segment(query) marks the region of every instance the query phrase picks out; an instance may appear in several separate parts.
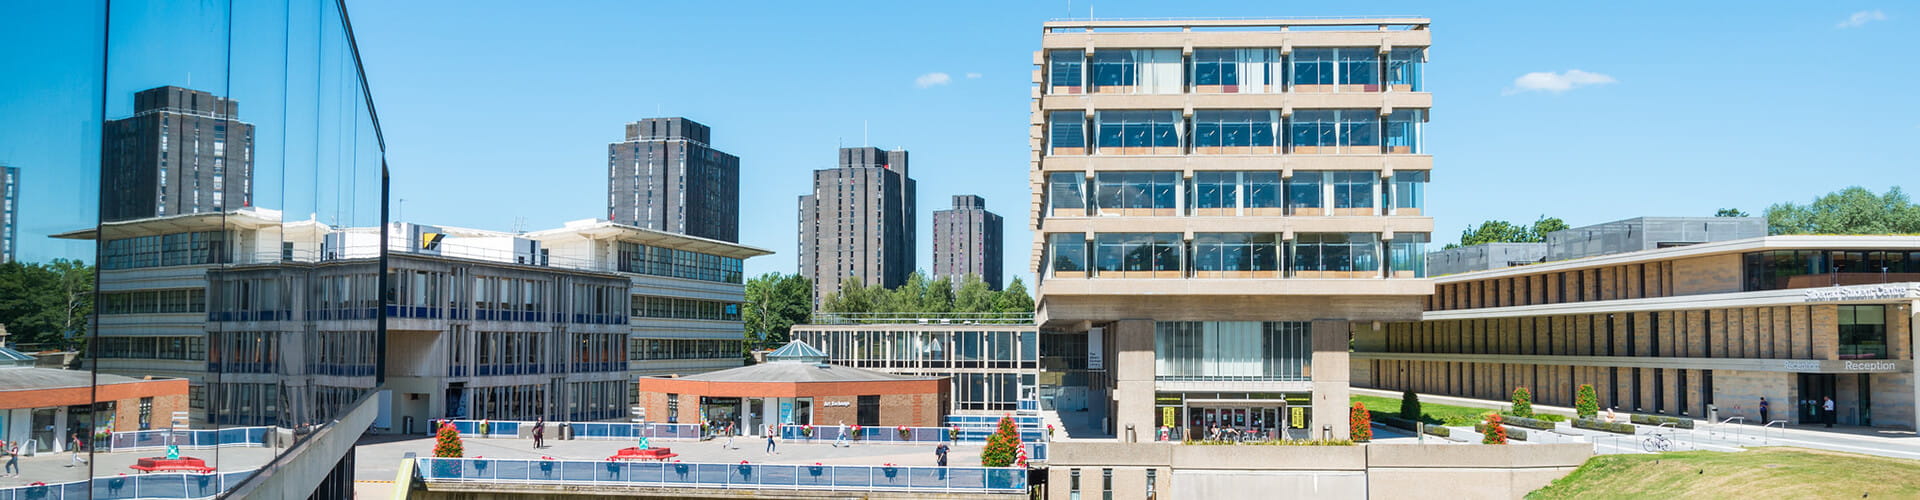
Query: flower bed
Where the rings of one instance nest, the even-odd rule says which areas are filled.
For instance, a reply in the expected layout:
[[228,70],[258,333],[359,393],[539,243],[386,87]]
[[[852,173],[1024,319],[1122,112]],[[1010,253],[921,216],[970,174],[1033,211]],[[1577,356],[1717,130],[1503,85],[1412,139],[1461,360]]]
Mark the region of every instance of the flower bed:
[[[1506,428],[1507,439],[1523,441],[1527,441],[1527,431],[1519,429]],[[1486,433],[1486,428],[1484,423],[1475,425],[1475,431],[1483,434]],[[1508,417],[1508,424],[1511,424],[1511,417]]]

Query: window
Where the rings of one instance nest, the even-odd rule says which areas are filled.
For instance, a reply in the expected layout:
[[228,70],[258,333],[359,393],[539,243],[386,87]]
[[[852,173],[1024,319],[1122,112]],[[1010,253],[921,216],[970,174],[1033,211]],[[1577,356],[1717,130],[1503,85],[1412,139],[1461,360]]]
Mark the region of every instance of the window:
[[1048,215],[1054,217],[1083,217],[1088,215],[1086,203],[1085,172],[1053,172],[1048,175],[1049,184],[1047,201],[1049,205]]
[[1311,340],[1309,322],[1261,322],[1179,321],[1175,322],[1155,322],[1155,380],[1170,381],[1310,381]]
[[1102,495],[1103,500],[1112,500],[1113,496],[1113,469],[1109,468],[1103,468],[1102,471],[1103,478]]
[[1287,181],[1287,206],[1289,215],[1300,216],[1318,216],[1329,215],[1323,202],[1323,182],[1324,176],[1323,172],[1303,171],[1296,171]]
[[[1292,70],[1290,88],[1296,92],[1381,92],[1380,55],[1377,47],[1356,47],[1352,48],[1333,48],[1295,49],[1290,56]],[[1419,67],[1411,67],[1417,80]]]
[[1179,111],[1169,110],[1134,110],[1130,111],[1100,111],[1096,113],[1097,131],[1096,153],[1106,155],[1176,155],[1182,152],[1181,128],[1182,122]]
[[1193,53],[1192,73],[1195,93],[1265,93],[1273,91],[1275,63],[1281,59],[1276,49],[1195,49]]
[[866,427],[878,427],[881,421],[880,408],[880,395],[862,395],[857,397],[857,424]]
[[667,393],[666,398],[667,423],[677,423],[679,410],[679,395],[674,393]]
[[1179,175],[1175,172],[1097,172],[1095,176],[1095,208],[1098,215],[1147,216],[1177,216],[1176,189]]
[[1293,276],[1299,278],[1371,278],[1377,276],[1379,268],[1378,249],[1380,235],[1372,233],[1302,233],[1296,235],[1291,252]]
[[1290,152],[1296,154],[1380,154],[1380,122],[1377,110],[1355,109],[1351,110],[1323,110],[1295,111],[1289,123],[1291,141]]
[[1337,50],[1339,78],[1338,92],[1381,92],[1379,66],[1379,54],[1376,48],[1342,48]]
[[1148,94],[1176,94],[1182,91],[1183,72],[1181,66],[1181,49],[1122,49],[1118,50],[1095,50],[1092,59],[1093,93]]
[[1086,248],[1085,233],[1055,233],[1047,235],[1048,241],[1048,253],[1051,263],[1052,276],[1059,278],[1086,278]]
[[1239,187],[1240,172],[1194,172],[1191,187],[1188,192],[1188,200],[1192,216],[1212,216],[1235,215],[1239,204]]
[[1424,153],[1423,145],[1420,140],[1421,132],[1425,122],[1426,111],[1418,109],[1397,109],[1388,115],[1386,122],[1386,154],[1417,154]]
[[1278,278],[1277,235],[1270,233],[1199,233],[1194,235],[1193,246],[1193,278]]
[[1148,497],[1151,498],[1155,497],[1157,478],[1157,469],[1150,468],[1146,470],[1146,492]]
[[1333,192],[1334,206],[1332,216],[1365,216],[1376,215],[1374,199],[1374,190],[1377,183],[1377,173],[1369,171],[1341,171],[1326,173]]
[[1407,216],[1417,216],[1422,215],[1424,204],[1424,193],[1430,172],[1422,171],[1396,171],[1393,175],[1393,196],[1392,215]]
[[1085,51],[1073,50],[1054,50],[1049,52],[1049,70],[1050,94],[1083,94],[1083,69],[1085,62]]
[[1390,51],[1387,61],[1387,80],[1388,88],[1392,91],[1406,91],[1419,92],[1424,91],[1423,78],[1423,69],[1426,59],[1426,50],[1422,48],[1395,48]]
[[1274,154],[1278,152],[1275,146],[1275,130],[1278,119],[1278,111],[1200,110],[1194,112],[1193,134],[1194,152],[1200,154]]
[[1838,325],[1839,359],[1887,359],[1886,305],[1843,305],[1838,307]]
[[1085,113],[1080,111],[1054,111],[1049,114],[1050,129],[1048,155],[1087,155],[1085,128]]
[[138,403],[138,430],[150,430],[152,421],[153,401],[153,397],[141,397]]
[[1426,265],[1426,248],[1430,240],[1430,233],[1395,233],[1394,238],[1390,243],[1390,278],[1423,278],[1427,276]]
[[1181,278],[1182,246],[1181,235],[1177,233],[1102,233],[1095,236],[1097,277],[1110,278]]
[[1290,56],[1292,69],[1290,86],[1293,92],[1331,92],[1335,90],[1335,49],[1295,49]]
[[1081,472],[1079,468],[1070,469],[1069,500],[1080,500],[1080,486]]

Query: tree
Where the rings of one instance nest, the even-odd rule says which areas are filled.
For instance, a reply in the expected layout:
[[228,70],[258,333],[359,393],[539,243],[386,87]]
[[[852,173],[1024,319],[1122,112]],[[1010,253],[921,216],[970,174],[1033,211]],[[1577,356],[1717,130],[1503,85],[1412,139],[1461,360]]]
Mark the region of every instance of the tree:
[[981,462],[983,467],[1004,467],[1012,465],[1018,457],[1023,446],[1011,418],[1007,416],[1003,416],[995,433],[989,437],[981,452]]
[[985,282],[979,276],[972,274],[963,275],[954,299],[954,308],[956,312],[971,313],[990,312],[994,310],[998,292],[991,290]]
[[1598,411],[1597,396],[1594,386],[1590,384],[1582,384],[1577,391],[1575,407],[1578,418],[1587,419],[1591,419],[1595,417]]
[[85,338],[94,307],[93,300],[94,268],[79,261],[58,259],[46,264],[13,262],[0,264],[0,324],[6,325],[13,341],[22,344],[61,349],[74,347],[74,339]]
[[1482,222],[1478,227],[1471,227],[1463,231],[1458,244],[1449,244],[1445,248],[1454,248],[1489,243],[1513,243],[1542,242],[1546,241],[1546,235],[1552,232],[1567,229],[1571,227],[1561,219],[1542,215],[1531,226],[1523,226],[1502,220],[1490,220]]
[[1028,294],[1025,284],[1019,277],[1015,277],[1004,290],[1000,291],[995,299],[994,311],[1002,313],[1034,313],[1035,306],[1032,296]]
[[433,452],[435,458],[462,458],[464,454],[463,443],[456,428],[451,422],[447,422],[437,431],[436,442]]
[[840,292],[829,294],[822,302],[821,311],[837,313],[896,313],[919,314],[968,313],[1033,313],[1034,303],[1022,280],[1016,277],[1005,290],[994,292],[976,275],[963,275],[958,286],[948,277],[929,279],[924,273],[915,272],[902,285],[891,289],[867,286],[852,278],[844,279]]
[[1507,433],[1503,425],[1503,418],[1497,413],[1490,413],[1485,416],[1484,422],[1477,426],[1483,435],[1482,444],[1497,445],[1503,445],[1508,444]]
[[1525,418],[1532,418],[1534,415],[1531,405],[1531,398],[1529,390],[1525,387],[1516,387],[1511,397],[1512,409],[1513,415]]
[[1420,402],[1416,394],[1409,389],[1403,391],[1401,403],[1398,416],[1402,419],[1416,422],[1422,420],[1422,411]]
[[1769,233],[1775,235],[1798,234],[1911,234],[1920,233],[1920,206],[1914,205],[1906,194],[1897,186],[1891,188],[1882,196],[1858,186],[1853,186],[1821,196],[1808,205],[1781,203],[1770,206],[1765,213],[1769,227]]
[[1354,402],[1350,412],[1351,441],[1364,442],[1370,441],[1372,436],[1371,427],[1371,415],[1363,402]]
[[[800,274],[784,274],[775,272],[754,277],[745,284],[745,302],[742,306],[742,316],[748,349],[754,348],[757,340],[765,343],[758,347],[781,345],[787,343],[792,325],[809,323],[811,319],[812,303],[812,286],[810,280]],[[756,339],[760,335],[764,335],[764,339]]]
[[1715,217],[1750,217],[1748,213],[1736,208],[1722,208],[1715,212]]

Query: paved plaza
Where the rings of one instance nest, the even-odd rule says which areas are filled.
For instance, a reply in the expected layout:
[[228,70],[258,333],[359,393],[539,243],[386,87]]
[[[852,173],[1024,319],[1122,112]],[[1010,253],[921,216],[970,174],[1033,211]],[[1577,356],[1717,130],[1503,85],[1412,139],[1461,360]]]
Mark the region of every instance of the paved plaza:
[[[90,474],[95,477],[112,477],[120,475],[136,475],[141,473],[130,468],[139,458],[165,456],[165,450],[154,449],[148,450],[95,453],[90,456],[81,454],[92,463],[74,464],[71,453],[50,453],[19,458],[20,476],[0,478],[0,488],[22,486],[37,482],[52,484],[82,480]],[[277,450],[263,447],[227,447],[218,449],[181,450],[182,457],[199,457],[219,472],[237,471],[256,468],[270,462]]]

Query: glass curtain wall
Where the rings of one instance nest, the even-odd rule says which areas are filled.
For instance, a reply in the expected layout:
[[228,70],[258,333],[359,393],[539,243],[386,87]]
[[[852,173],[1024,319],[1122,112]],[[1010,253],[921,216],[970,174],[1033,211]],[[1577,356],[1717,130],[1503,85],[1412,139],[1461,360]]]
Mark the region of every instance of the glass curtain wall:
[[1084,69],[1086,61],[1085,52],[1078,50],[1053,50],[1048,52],[1049,70],[1048,78],[1050,94],[1082,94],[1085,85],[1084,74]]
[[1294,112],[1288,123],[1290,137],[1289,152],[1295,154],[1381,154],[1381,131],[1379,110],[1357,109],[1342,110],[1304,110]]
[[1054,233],[1048,235],[1047,252],[1050,263],[1051,275],[1056,278],[1087,278],[1087,244],[1084,233]]
[[1324,173],[1315,171],[1297,171],[1286,181],[1288,215],[1299,216],[1322,216],[1330,214],[1324,202],[1325,178]]
[[1184,321],[1180,322],[1155,322],[1155,377],[1161,381],[1311,381],[1311,341],[1308,322],[1267,322]]
[[1084,111],[1054,111],[1049,114],[1049,122],[1050,126],[1048,148],[1048,155],[1087,155],[1087,143],[1085,131],[1086,124]]
[[1380,235],[1373,233],[1300,233],[1295,236],[1289,253],[1293,278],[1379,278],[1380,266]]
[[1116,49],[1116,50],[1094,50],[1091,60],[1092,70],[1092,93],[1145,94],[1177,94],[1183,91],[1183,74],[1181,49]]
[[1196,110],[1193,119],[1193,132],[1194,154],[1277,154],[1275,134],[1279,122],[1278,111],[1264,110],[1247,111],[1241,110]]
[[1102,233],[1095,236],[1096,278],[1182,278],[1183,246],[1181,235],[1177,233]]
[[1277,49],[1194,49],[1190,70],[1195,93],[1267,93],[1277,91],[1278,74],[1280,57]]
[[1096,111],[1097,140],[1096,153],[1103,155],[1180,155],[1183,149],[1182,132],[1183,121],[1178,110],[1130,110],[1126,111]]
[[1388,90],[1398,92],[1406,91],[1421,92],[1425,91],[1423,80],[1423,68],[1426,61],[1426,50],[1422,48],[1394,48],[1388,53],[1386,74]]
[[1094,195],[1095,213],[1104,216],[1178,216],[1177,192],[1180,175],[1176,172],[1096,172],[1095,177]]
[[1394,237],[1390,242],[1389,248],[1390,254],[1390,277],[1397,278],[1423,278],[1427,276],[1426,263],[1426,249],[1430,239],[1430,233],[1395,233]]
[[1392,178],[1393,194],[1392,215],[1407,216],[1418,216],[1423,214],[1426,185],[1428,181],[1429,173],[1425,171],[1395,171]]
[[1050,217],[1087,217],[1086,177],[1084,172],[1053,172],[1048,175],[1048,212]]
[[1271,233],[1197,233],[1193,241],[1193,278],[1280,278],[1278,256],[1278,235]]

